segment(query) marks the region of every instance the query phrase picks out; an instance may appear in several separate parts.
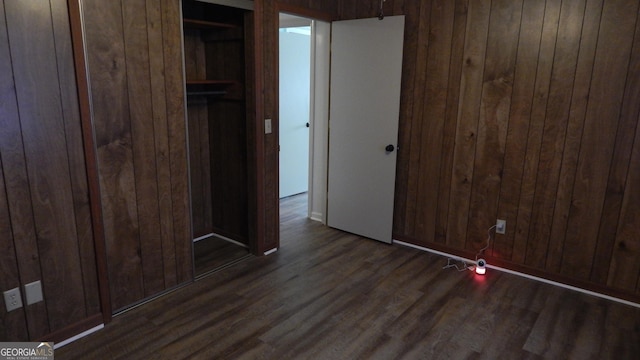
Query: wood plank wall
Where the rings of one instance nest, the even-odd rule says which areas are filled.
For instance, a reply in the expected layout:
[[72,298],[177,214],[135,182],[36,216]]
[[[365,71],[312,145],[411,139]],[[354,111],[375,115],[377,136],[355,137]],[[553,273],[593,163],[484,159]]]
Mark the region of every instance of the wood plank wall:
[[[471,257],[486,244],[487,230],[499,218],[507,220],[507,234],[496,236],[487,252],[488,261],[526,272],[640,301],[640,132],[638,128],[640,105],[640,37],[639,2],[635,0],[455,0],[389,0],[384,3],[385,14],[406,14],[404,55],[394,229],[394,238]],[[340,1],[340,19],[376,16],[371,1]]]
[[130,0],[116,1],[82,0],[95,131],[107,250],[107,257],[112,307],[116,311],[182,283],[193,279],[191,227],[189,203],[186,135],[181,37],[180,0]]
[[38,280],[42,282],[44,301],[27,306],[23,291],[23,308],[7,313],[3,305],[0,311],[0,341],[21,341],[34,340],[90,319],[97,321],[93,326],[102,321],[88,183],[67,3],[61,0],[4,1],[0,6],[0,246],[0,292]]

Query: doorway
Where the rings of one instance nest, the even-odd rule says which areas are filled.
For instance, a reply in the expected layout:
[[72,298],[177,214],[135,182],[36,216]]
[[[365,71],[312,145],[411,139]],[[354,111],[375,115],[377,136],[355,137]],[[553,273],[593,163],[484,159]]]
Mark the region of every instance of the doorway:
[[[308,79],[307,112],[308,116],[304,122],[298,121],[294,128],[297,127],[299,136],[305,137],[307,150],[305,154],[308,166],[305,172],[307,185],[307,190],[300,195],[296,195],[298,204],[301,200],[306,200],[306,217],[324,224],[326,220],[326,192],[328,148],[329,81],[329,66],[330,54],[329,50],[330,38],[330,23],[322,21],[284,13],[280,13],[280,29],[286,28],[290,29],[303,27],[308,27],[308,30],[300,29],[287,31],[299,34],[308,31],[308,46],[303,44],[308,61],[308,75],[303,75]],[[287,111],[283,107],[287,102],[282,91],[287,85],[281,77],[279,86],[281,90],[280,101],[280,119],[282,128],[282,116]],[[280,170],[282,179],[282,168],[285,161],[281,156]],[[284,62],[280,55],[279,62],[282,66]],[[282,152],[283,139],[280,143]],[[304,131],[299,131],[303,127]]]
[[311,119],[310,109],[311,59],[311,20],[284,14],[280,14],[279,41],[279,168],[279,199],[295,196],[302,197],[309,192],[309,131]]

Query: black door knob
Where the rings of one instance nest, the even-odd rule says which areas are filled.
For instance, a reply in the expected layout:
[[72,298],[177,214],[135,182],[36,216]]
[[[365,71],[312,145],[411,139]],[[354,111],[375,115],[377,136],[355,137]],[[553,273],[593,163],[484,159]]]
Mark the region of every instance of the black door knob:
[[385,149],[387,153],[388,152],[392,152],[396,149],[395,148],[392,144],[388,144],[390,145],[387,145]]

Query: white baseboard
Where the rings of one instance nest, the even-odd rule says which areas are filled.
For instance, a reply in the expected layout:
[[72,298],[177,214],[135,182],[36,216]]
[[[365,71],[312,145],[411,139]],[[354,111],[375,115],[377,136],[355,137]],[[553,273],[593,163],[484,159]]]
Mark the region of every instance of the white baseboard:
[[[487,263],[486,268],[508,273],[530,279],[541,282],[560,287],[579,292],[617,302],[634,307],[640,308],[640,304],[629,301],[604,294],[561,283],[531,275],[511,270],[488,264]],[[408,243],[402,241],[394,240],[392,242],[404,246],[405,246],[432,253],[438,255],[475,264],[476,261],[447,253]]]
[[81,333],[71,337],[63,341],[54,344],[54,349],[57,349],[77,340],[89,335],[104,328],[104,324],[99,324],[101,325],[96,326]]
[[193,240],[194,243],[211,237],[216,237],[218,238],[245,248],[248,248],[248,245],[241,243],[237,241],[221,235],[215,233],[211,233],[199,237],[194,239]]
[[265,252],[264,251],[264,256],[266,256],[276,252],[277,250],[278,252],[278,248],[274,248],[270,250],[269,250]]
[[312,212],[310,218],[312,220],[320,222],[324,224],[325,223],[324,219],[324,215],[322,213],[316,212]]

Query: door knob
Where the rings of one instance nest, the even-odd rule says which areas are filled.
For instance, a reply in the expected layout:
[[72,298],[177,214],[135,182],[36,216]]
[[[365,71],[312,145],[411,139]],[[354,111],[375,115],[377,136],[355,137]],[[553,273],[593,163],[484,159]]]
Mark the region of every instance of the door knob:
[[386,152],[393,152],[395,149],[394,145],[390,144],[386,146],[385,149]]

